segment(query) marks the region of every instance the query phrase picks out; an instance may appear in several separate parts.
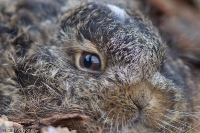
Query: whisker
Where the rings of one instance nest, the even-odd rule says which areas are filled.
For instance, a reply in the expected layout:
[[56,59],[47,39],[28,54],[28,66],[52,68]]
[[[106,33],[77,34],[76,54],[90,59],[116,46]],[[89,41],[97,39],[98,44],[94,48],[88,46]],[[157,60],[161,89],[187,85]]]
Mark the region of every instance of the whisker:
[[181,131],[183,130],[175,126],[170,124],[167,122],[163,120],[157,120],[168,126],[180,131]]
[[199,117],[192,114],[190,114],[185,112],[181,112],[180,115],[187,116],[195,121],[200,119]]
[[114,115],[111,120],[110,131],[110,133],[112,133],[113,127],[112,128],[113,124]]
[[169,43],[169,45],[176,43],[183,40],[187,38],[191,38],[193,36],[197,34],[200,34],[200,31],[198,31],[194,33],[189,35],[186,35],[172,43]]
[[174,120],[173,121],[178,123],[186,127],[188,127],[188,125],[191,125],[189,123],[184,121],[178,120],[176,120],[166,115],[163,115],[164,117],[170,120]]
[[103,133],[103,130],[105,127],[107,121],[109,117],[109,115],[113,110],[114,108],[110,110],[107,114],[105,119],[103,123],[102,131]]
[[200,124],[197,124],[197,126],[195,126],[186,131],[185,133],[190,133],[188,132],[194,131],[199,132],[199,130],[198,129],[194,129],[200,127]]
[[195,113],[198,113],[196,114],[200,113],[200,112],[183,112],[177,111],[169,110],[167,111],[173,114],[174,112],[174,114],[177,113],[180,115],[189,117],[190,118],[194,120],[199,120],[200,118],[198,116],[197,117]]
[[[121,128],[124,133],[125,131],[124,130],[126,129],[125,126],[126,128],[125,124],[126,126],[126,121],[124,116],[123,114],[122,121],[122,128]],[[127,130],[126,132],[128,132]]]
[[118,122],[119,118],[119,114],[118,112],[116,119],[115,128],[117,131],[118,132],[119,128],[118,130],[119,124],[119,120]]
[[131,127],[133,126],[133,128],[135,124],[134,121],[130,121],[127,125]]
[[103,117],[108,113],[104,113],[99,119],[96,124],[98,125],[100,122],[102,118],[103,120]]
[[161,128],[166,130],[170,132],[174,132],[172,131],[161,124],[159,122],[158,124]]

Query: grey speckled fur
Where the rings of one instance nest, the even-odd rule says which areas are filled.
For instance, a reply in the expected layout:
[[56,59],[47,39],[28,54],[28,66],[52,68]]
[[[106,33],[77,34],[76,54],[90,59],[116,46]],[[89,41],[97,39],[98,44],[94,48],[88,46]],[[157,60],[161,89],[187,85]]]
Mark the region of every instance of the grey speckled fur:
[[[193,79],[190,68],[183,63],[180,59],[173,57],[166,52],[167,46],[162,40],[158,32],[151,23],[137,8],[138,1],[111,1],[107,2],[118,6],[109,5],[105,3],[91,2],[86,3],[60,0],[58,1],[51,0],[45,1],[39,0],[33,1],[29,0],[23,1],[7,1],[1,0],[0,3],[1,10],[0,15],[0,45],[1,49],[0,82],[0,113],[6,115],[10,120],[18,122],[21,119],[39,119],[49,117],[55,114],[70,114],[77,113],[88,116],[89,119],[85,125],[78,124],[72,125],[63,125],[80,132],[154,132],[196,132],[200,131],[199,124],[199,96],[200,94],[197,85]],[[84,68],[80,65],[79,60],[83,52],[95,53],[101,59],[101,69],[98,71]],[[85,127],[84,131],[79,127]]]

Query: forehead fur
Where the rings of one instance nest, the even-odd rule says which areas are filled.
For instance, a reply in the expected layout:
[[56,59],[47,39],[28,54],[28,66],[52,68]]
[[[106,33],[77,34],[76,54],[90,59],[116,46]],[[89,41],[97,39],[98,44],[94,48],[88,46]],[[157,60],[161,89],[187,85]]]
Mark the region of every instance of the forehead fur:
[[76,39],[80,41],[87,40],[94,44],[98,50],[102,53],[113,58],[113,62],[121,62],[134,68],[140,70],[139,66],[144,67],[144,71],[149,71],[153,72],[157,71],[160,67],[161,63],[163,59],[163,45],[161,40],[157,32],[151,24],[150,22],[146,22],[146,19],[137,12],[131,11],[131,13],[127,10],[126,12],[118,7],[113,5],[106,5],[94,3],[88,3],[87,5],[81,6],[74,11],[70,15],[65,17],[62,21],[60,26],[62,33],[58,37],[64,36],[65,41],[70,40],[69,35],[74,34]]

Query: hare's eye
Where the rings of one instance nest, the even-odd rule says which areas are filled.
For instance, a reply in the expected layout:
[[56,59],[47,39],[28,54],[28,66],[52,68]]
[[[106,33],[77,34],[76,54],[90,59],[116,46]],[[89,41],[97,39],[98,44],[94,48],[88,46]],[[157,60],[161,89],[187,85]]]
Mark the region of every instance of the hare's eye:
[[97,71],[100,70],[101,66],[100,60],[98,56],[99,55],[89,53],[85,52],[87,53],[83,53],[81,56],[80,60],[81,66],[85,68],[90,69]]

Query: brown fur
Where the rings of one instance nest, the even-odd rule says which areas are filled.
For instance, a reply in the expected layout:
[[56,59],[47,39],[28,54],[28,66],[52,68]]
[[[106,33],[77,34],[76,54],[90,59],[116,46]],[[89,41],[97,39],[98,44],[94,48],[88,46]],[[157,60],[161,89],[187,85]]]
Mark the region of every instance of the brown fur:
[[[58,114],[72,114],[76,113],[88,116],[88,121],[81,122],[76,120],[73,125],[61,124],[79,132],[169,132],[196,132],[200,131],[199,124],[199,95],[200,95],[197,84],[193,79],[190,68],[183,63],[180,59],[172,56],[166,52],[166,46],[163,42],[158,32],[151,23],[139,10],[136,3],[127,1],[115,3],[125,9],[124,18],[114,12],[105,4],[93,2],[76,6],[68,1],[61,0],[57,1],[49,0],[44,2],[41,0],[32,1],[28,0],[12,4],[11,10],[2,9],[0,23],[0,45],[1,49],[0,84],[1,105],[0,112],[5,115],[11,120],[17,122],[24,119],[33,119],[38,120]],[[97,54],[101,60],[101,70],[95,71],[84,68],[79,64],[79,59],[84,51]],[[1,3],[1,7],[7,7],[5,4]],[[57,126],[60,124],[56,124],[52,126]]]

